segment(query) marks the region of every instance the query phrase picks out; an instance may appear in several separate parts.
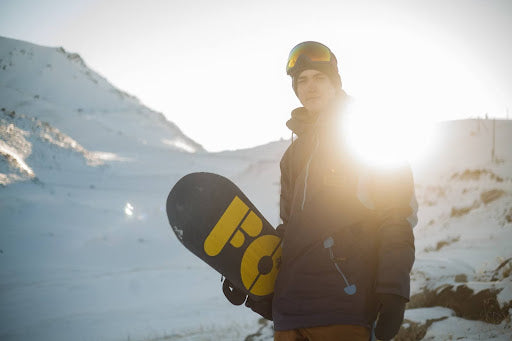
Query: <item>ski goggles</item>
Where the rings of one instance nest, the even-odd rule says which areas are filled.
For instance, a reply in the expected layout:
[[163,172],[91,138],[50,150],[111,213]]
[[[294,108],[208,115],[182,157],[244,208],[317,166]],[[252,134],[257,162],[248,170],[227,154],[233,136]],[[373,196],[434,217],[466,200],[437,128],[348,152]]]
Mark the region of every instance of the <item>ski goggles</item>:
[[310,41],[299,44],[292,49],[289,55],[286,70],[287,74],[290,75],[300,59],[304,57],[308,58],[312,62],[330,62],[333,60],[333,56],[329,48],[322,44],[317,42]]

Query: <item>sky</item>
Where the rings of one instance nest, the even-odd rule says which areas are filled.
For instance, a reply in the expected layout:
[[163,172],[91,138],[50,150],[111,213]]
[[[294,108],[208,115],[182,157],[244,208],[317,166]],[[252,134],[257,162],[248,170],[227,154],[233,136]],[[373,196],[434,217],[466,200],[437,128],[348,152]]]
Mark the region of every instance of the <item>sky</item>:
[[147,106],[162,113],[186,134],[210,151],[245,148],[292,136],[285,124],[292,109],[300,105],[291,87],[291,81],[285,72],[286,59],[291,48],[301,41],[316,40],[328,45],[337,56],[344,89],[358,101],[367,104],[366,119],[389,117],[392,122],[414,121],[418,124],[473,117],[510,117],[512,108],[512,1],[487,0],[417,1],[339,0],[296,1],[187,0],[183,1],[85,0],[3,0],[0,4],[0,35],[47,46],[63,46],[67,51],[79,53],[88,65],[122,90],[136,96]]

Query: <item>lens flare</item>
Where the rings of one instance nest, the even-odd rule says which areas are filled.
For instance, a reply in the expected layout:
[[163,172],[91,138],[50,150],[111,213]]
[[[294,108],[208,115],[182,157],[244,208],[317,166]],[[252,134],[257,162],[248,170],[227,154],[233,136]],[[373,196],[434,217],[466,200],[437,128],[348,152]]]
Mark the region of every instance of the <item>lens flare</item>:
[[134,212],[133,213],[134,209],[134,207],[135,206],[131,205],[128,201],[125,206],[124,211],[125,215],[129,216],[129,217],[133,216]]
[[435,139],[433,132],[434,123],[416,118],[402,110],[385,110],[382,106],[375,108],[369,105],[358,105],[344,117],[341,126],[345,140],[352,152],[365,163],[375,166],[388,168],[397,167],[406,163],[415,163],[426,157]]

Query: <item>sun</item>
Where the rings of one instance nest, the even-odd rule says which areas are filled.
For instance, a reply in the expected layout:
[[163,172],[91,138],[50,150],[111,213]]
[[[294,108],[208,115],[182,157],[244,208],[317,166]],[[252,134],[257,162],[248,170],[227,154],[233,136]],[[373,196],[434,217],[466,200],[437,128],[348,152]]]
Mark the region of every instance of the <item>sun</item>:
[[368,103],[354,105],[341,122],[342,134],[349,148],[357,158],[372,166],[387,168],[400,166],[406,163],[414,163],[423,159],[429,154],[436,139],[434,135],[434,122],[430,122],[426,119],[421,119],[406,112],[396,104],[391,111],[388,106],[380,102],[378,108]]

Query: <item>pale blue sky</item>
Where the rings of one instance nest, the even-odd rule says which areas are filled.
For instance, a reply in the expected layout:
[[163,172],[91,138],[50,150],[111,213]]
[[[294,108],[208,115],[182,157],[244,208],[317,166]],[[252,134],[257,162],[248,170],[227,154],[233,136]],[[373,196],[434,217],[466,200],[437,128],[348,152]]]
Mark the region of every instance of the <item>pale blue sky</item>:
[[141,99],[143,103],[164,114],[187,134],[210,150],[234,149],[256,145],[290,135],[284,124],[292,108],[299,105],[284,70],[287,54],[296,43],[306,40],[317,40],[329,45],[338,57],[345,90],[357,98],[375,98],[375,115],[380,114],[378,105],[383,99],[402,109],[395,111],[424,120],[442,120],[489,115],[505,118],[507,106],[512,110],[512,45],[510,37],[512,30],[512,1],[483,0],[429,1],[298,1],[237,1],[233,0],[211,1],[116,0],[96,1],[3,0],[0,4],[0,35],[50,46],[63,46],[66,50],[79,53],[90,67],[99,72],[117,86]]

